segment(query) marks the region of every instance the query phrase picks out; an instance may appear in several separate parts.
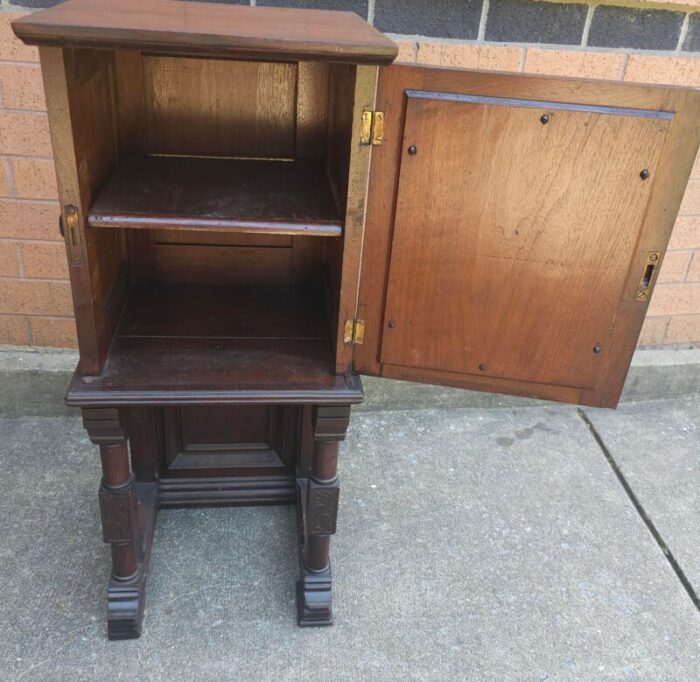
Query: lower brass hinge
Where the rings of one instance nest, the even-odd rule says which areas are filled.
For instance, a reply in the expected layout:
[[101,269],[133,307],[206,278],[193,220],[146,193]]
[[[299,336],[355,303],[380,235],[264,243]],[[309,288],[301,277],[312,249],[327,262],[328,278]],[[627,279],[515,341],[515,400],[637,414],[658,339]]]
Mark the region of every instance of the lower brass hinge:
[[378,146],[383,144],[384,138],[384,112],[380,111],[374,111],[364,110],[362,117],[362,122],[361,137],[360,141],[362,145],[374,145]]
[[355,344],[359,345],[363,343],[364,337],[364,320],[346,320],[344,327],[344,344]]

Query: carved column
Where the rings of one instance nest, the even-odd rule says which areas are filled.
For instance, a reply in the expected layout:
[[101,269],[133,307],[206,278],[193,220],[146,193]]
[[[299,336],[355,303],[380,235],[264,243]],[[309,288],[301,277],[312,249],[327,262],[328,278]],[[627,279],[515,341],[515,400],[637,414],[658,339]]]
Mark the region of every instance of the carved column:
[[329,554],[331,535],[335,533],[339,493],[337,468],[339,441],[344,439],[349,422],[350,406],[323,406],[314,408],[313,421],[313,454],[308,472],[298,479],[301,545],[301,578],[298,584],[298,618],[300,626],[332,625],[332,578]]
[[141,542],[139,515],[134,477],[130,469],[126,430],[119,410],[115,408],[84,408],[82,412],[83,422],[91,441],[100,447],[103,476],[99,492],[99,498],[104,542],[110,544],[112,557],[112,573],[108,588],[108,633],[111,640],[139,637],[143,606],[138,549]]

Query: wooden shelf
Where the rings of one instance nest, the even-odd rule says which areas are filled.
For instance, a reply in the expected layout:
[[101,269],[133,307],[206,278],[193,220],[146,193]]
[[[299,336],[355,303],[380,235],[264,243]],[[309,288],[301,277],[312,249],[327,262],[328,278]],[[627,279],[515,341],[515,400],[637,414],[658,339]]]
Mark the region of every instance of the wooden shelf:
[[398,46],[353,12],[325,11],[298,9],[233,6],[213,3],[184,2],[173,0],[122,0],[116,3],[111,0],[70,0],[57,6],[16,20],[12,25],[16,35],[29,44],[118,49],[128,48],[148,51],[284,61],[295,60],[322,60],[336,62],[387,64],[393,61],[398,51]]
[[362,398],[361,382],[357,376],[335,376],[321,292],[312,288],[264,287],[182,285],[137,285],[133,287],[102,374],[84,381],[79,367],[71,383],[67,397],[68,404],[82,406],[117,405],[151,405],[254,402],[333,404],[338,401],[360,402]]
[[123,159],[98,196],[88,215],[88,222],[92,227],[177,229],[219,231],[255,232],[336,237],[342,235],[342,224],[322,162],[316,161],[284,161],[162,156],[130,155]]

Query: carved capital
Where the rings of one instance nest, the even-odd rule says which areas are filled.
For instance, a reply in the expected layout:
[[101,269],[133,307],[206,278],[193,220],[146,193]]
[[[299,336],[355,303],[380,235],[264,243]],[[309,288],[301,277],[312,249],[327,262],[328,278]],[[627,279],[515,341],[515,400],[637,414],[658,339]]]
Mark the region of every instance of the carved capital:
[[91,441],[95,444],[100,445],[114,445],[122,443],[127,437],[127,432],[122,413],[118,408],[83,408],[82,412],[83,424]]
[[314,408],[313,423],[313,430],[314,440],[319,441],[335,441],[344,440],[350,420],[350,415],[351,407],[347,406],[318,406]]

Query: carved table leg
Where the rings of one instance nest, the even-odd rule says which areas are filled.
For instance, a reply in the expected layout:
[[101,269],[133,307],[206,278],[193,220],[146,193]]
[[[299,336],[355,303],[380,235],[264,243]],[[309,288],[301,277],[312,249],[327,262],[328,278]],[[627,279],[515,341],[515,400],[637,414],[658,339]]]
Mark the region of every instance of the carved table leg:
[[339,491],[337,472],[339,441],[344,439],[350,416],[350,406],[315,407],[313,418],[313,432],[314,444],[311,466],[299,472],[298,482],[298,502],[300,545],[300,579],[297,585],[298,622],[300,626],[317,626],[333,624],[332,603],[332,576],[329,556],[330,536],[335,533]]
[[99,497],[104,541],[111,545],[112,561],[112,572],[108,586],[108,635],[110,639],[127,639],[139,637],[143,614],[146,565],[149,553],[155,516],[156,484],[136,484],[134,476],[130,470],[127,436],[119,409],[82,409],[83,423],[92,442],[100,446],[103,476],[99,492]]

